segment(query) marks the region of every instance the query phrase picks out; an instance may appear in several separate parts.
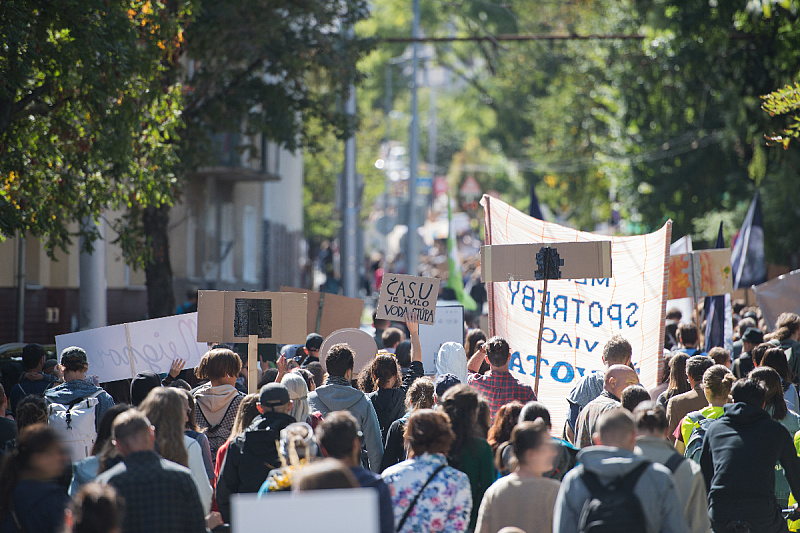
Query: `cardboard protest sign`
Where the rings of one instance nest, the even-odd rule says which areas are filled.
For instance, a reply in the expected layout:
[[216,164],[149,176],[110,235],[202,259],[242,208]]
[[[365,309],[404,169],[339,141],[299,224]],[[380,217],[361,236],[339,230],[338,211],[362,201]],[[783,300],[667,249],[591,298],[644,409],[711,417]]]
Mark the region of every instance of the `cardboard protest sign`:
[[313,517],[324,517],[324,532],[329,533],[377,533],[380,529],[378,491],[371,488],[295,492],[274,492],[261,499],[255,494],[233,494],[231,500],[232,521],[235,533],[262,533],[265,529],[265,517],[269,517],[269,530],[284,533],[306,533],[311,530],[309,511],[313,510]]
[[774,328],[779,315],[784,312],[800,313],[800,268],[754,287],[753,288],[759,305],[770,328]]
[[668,264],[669,272],[669,286],[668,299],[688,298],[699,298],[727,294],[732,291],[732,278],[730,249],[709,249],[670,256]]
[[181,358],[187,361],[186,368],[195,368],[207,349],[206,343],[197,342],[197,312],[88,330],[56,336],[56,345],[59,355],[64,348],[71,346],[79,346],[86,351],[89,364],[88,375],[97,375],[100,382],[109,382],[133,377],[139,372],[147,370],[159,373],[167,373],[174,358]]
[[612,276],[611,242],[606,240],[581,243],[572,242],[498,245],[482,246],[481,251],[481,273],[483,282],[500,282],[504,281],[544,279],[544,275],[540,274],[544,269],[542,263],[542,248],[550,247],[558,263],[553,270],[557,273],[550,279],[575,279],[608,278]]
[[440,281],[436,278],[387,273],[384,275],[377,307],[377,318],[391,320],[405,320],[406,316],[416,317],[420,324],[433,324],[439,290]]
[[344,328],[357,328],[361,325],[364,303],[361,299],[303,289],[282,286],[279,291],[284,292],[306,293],[308,299],[307,314],[307,334],[314,332],[326,337],[335,331]]
[[[588,373],[603,369],[602,347],[613,334],[623,335],[633,346],[633,361],[639,373],[641,383],[647,387],[656,385],[661,364],[664,331],[665,297],[668,280],[666,265],[670,241],[671,221],[659,230],[647,235],[610,238],[614,276],[603,279],[551,280],[545,298],[542,357],[539,398],[551,411],[554,432],[560,433],[568,410],[566,397],[580,378]],[[515,377],[532,386],[535,380],[536,344],[538,339],[543,281],[506,281],[487,284],[491,334],[506,337],[511,347],[510,370]],[[585,242],[609,240],[609,237],[582,232],[527,216],[499,200],[485,196],[482,202],[485,212],[487,245],[539,242]]]
[[423,367],[426,374],[435,374],[434,360],[440,348],[445,342],[455,342],[464,345],[464,310],[463,306],[437,306],[434,325],[420,325],[419,330]]
[[346,328],[337,331],[328,336],[324,341],[320,349],[320,362],[325,370],[325,358],[332,345],[342,343],[348,344],[354,353],[354,375],[359,372],[374,359],[378,351],[376,342],[371,335],[362,330],[353,328]]
[[258,343],[305,343],[307,318],[307,298],[305,294],[297,293],[216,291],[200,290],[198,294],[198,310],[197,341],[202,342],[222,342],[227,343],[248,342],[249,322],[250,311],[255,311],[258,316]]
[[[694,313],[693,308],[693,302],[691,298],[682,297],[684,298],[669,299],[666,306],[668,313],[671,308],[677,308],[682,313],[681,322],[685,323],[689,323],[693,322]],[[673,256],[691,252],[692,250],[692,241],[690,235],[686,235],[677,240],[670,245],[670,260]]]

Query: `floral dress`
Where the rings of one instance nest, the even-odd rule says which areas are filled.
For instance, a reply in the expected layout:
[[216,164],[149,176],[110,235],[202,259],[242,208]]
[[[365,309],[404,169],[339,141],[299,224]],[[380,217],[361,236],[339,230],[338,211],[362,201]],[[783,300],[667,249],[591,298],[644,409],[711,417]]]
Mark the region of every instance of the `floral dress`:
[[[401,533],[414,533],[447,531],[462,532],[467,531],[473,503],[469,479],[466,474],[446,465],[425,488],[402,528]],[[398,525],[402,517],[424,484],[438,467],[447,464],[446,458],[440,454],[424,454],[424,455],[407,460],[390,467],[382,473],[382,477],[389,487],[394,509],[395,524]]]

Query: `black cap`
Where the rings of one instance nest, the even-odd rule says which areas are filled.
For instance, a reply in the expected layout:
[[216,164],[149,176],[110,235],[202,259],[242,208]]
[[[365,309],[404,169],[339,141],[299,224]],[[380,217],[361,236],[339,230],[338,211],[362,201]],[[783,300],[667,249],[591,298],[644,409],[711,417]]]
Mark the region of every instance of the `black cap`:
[[161,386],[161,379],[157,374],[151,371],[144,371],[137,374],[132,380],[130,388],[131,403],[134,407],[140,405],[144,400],[152,389],[156,388]]
[[288,389],[282,384],[273,382],[263,386],[260,391],[259,401],[262,407],[274,407],[287,404],[290,402],[290,397]]
[[749,342],[753,344],[759,344],[763,343],[763,333],[760,329],[753,327],[747,328],[741,340]]
[[305,347],[310,350],[312,349],[316,350],[320,349],[324,341],[323,337],[317,333],[311,333],[306,337]]
[[458,377],[453,374],[449,373],[445,373],[437,376],[434,383],[436,398],[442,398],[446,391],[452,387],[461,383]]

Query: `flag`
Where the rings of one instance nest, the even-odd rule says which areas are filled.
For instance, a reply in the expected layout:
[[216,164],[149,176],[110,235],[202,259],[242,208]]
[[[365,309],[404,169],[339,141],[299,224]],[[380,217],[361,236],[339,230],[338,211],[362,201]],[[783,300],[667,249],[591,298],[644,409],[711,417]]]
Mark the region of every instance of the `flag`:
[[764,240],[763,219],[759,193],[756,193],[745,218],[742,227],[734,239],[731,261],[733,276],[733,289],[746,288],[766,282],[767,276],[764,252]]
[[544,220],[544,219],[535,190],[535,184],[531,184],[530,197],[529,216],[536,218],[540,220]]
[[457,300],[463,305],[466,310],[473,311],[477,310],[477,304],[471,296],[464,289],[461,267],[458,255],[457,239],[452,218],[452,212],[450,203],[450,199],[448,196],[448,224],[449,228],[447,242],[448,266],[448,279],[445,287],[451,288],[455,293]]
[[[706,320],[704,351],[707,353],[714,347],[723,347],[728,350],[732,350],[732,318],[730,294],[716,296],[705,298],[704,307],[704,312]],[[721,222],[715,247],[717,249],[725,248],[723,233],[723,224]]]

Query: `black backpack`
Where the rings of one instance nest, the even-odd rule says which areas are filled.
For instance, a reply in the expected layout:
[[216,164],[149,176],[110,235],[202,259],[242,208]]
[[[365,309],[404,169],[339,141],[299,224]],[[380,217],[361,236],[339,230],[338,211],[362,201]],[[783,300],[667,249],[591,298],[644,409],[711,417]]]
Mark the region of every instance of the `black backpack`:
[[634,493],[634,488],[641,475],[652,463],[644,462],[627,474],[616,479],[606,486],[602,485],[596,474],[584,469],[582,473],[582,478],[590,493],[590,498],[585,502],[579,518],[578,527],[578,533],[646,533],[646,519],[640,502]]

